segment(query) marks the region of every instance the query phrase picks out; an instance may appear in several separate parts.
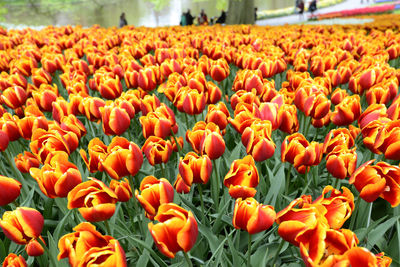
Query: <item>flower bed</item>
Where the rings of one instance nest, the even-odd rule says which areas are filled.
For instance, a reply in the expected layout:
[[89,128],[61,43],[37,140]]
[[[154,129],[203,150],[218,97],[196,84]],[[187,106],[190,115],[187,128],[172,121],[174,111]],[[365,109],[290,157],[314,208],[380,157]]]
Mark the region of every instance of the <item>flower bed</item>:
[[56,27],[49,26],[42,30],[1,30],[0,35],[0,114],[0,261],[5,266],[162,266],[200,265],[223,266],[290,266],[304,264],[309,266],[386,266],[399,264],[400,140],[399,56],[400,52],[398,15],[376,17],[375,22],[362,25],[325,26],[297,25],[280,27],[236,26],[219,26],[146,28]]

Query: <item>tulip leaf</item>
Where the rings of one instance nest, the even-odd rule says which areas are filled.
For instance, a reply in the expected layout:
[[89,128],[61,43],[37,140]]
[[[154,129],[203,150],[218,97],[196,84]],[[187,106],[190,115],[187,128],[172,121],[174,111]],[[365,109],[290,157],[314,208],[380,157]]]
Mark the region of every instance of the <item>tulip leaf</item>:
[[269,180],[270,180],[270,187],[267,195],[264,199],[264,203],[265,203],[269,205],[275,206],[277,198],[285,184],[285,168],[283,163],[275,176],[269,168],[267,168]]
[[400,216],[395,216],[384,222],[375,227],[374,228],[374,229],[370,231],[367,237],[367,248],[370,249],[381,239],[385,239],[385,234],[389,229],[391,227],[396,223],[399,221]]
[[199,232],[207,239],[211,251],[216,251],[218,247],[219,241],[215,234],[212,232],[210,228],[200,223],[198,225]]
[[0,262],[4,261],[3,260],[7,255],[6,249],[4,244],[2,240],[0,238],[0,260],[1,258]]
[[23,207],[31,207],[31,201],[34,195],[35,191],[36,190],[30,190],[28,194],[24,199],[24,201],[20,203],[20,206]]
[[160,266],[167,267],[167,264],[164,263],[163,259],[159,256],[157,254],[152,248],[151,246],[150,246],[145,242],[132,236],[129,236],[127,237],[136,243],[140,244],[143,247],[151,254]]
[[69,210],[59,222],[59,223],[53,233],[55,240],[59,240],[61,236],[61,231],[65,230],[65,226],[67,222],[67,221],[70,217],[71,213],[72,215],[73,209]]

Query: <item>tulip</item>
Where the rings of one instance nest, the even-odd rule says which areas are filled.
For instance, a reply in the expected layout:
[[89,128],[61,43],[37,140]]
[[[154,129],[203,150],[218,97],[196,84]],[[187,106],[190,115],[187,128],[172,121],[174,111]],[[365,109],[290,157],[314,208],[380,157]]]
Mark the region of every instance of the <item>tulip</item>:
[[58,243],[59,252],[58,256],[58,260],[68,257],[70,265],[74,267],[81,266],[89,266],[95,264],[103,266],[120,266],[122,267],[127,266],[125,254],[117,240],[110,236],[102,234],[96,230],[95,226],[87,222],[83,222],[72,229],[76,232],[67,234],[61,237]]
[[76,165],[68,161],[68,153],[60,151],[51,158],[49,163],[44,164],[44,165],[41,169],[37,168],[30,168],[30,173],[33,178],[37,181],[42,192],[47,196],[51,198],[62,197],[67,197],[68,193],[77,185],[81,183],[82,181],[81,175]]
[[234,227],[237,229],[241,229],[248,232],[250,234],[255,234],[266,230],[272,226],[276,218],[276,214],[273,207],[268,205],[264,205],[259,203],[253,198],[248,198],[244,199],[238,198],[235,203],[233,218],[232,222]]
[[385,158],[395,160],[400,160],[400,120],[396,121],[391,121],[384,125],[379,131],[376,137],[374,147],[376,149],[385,154]]
[[210,71],[210,75],[214,81],[220,82],[227,78],[228,77],[230,72],[228,63],[227,63],[225,59],[220,59],[216,61],[215,61],[211,67]]
[[84,219],[90,222],[94,222],[103,221],[108,219],[114,214],[116,207],[115,203],[116,203],[118,199],[114,192],[109,188],[102,182],[94,178],[89,177],[89,181],[84,182],[79,184],[71,190],[68,194],[68,209],[78,208],[79,212],[80,212]]
[[222,136],[219,132],[213,131],[206,129],[200,143],[201,153],[202,155],[205,154],[212,160],[214,160],[220,157],[224,154],[225,150],[225,142]]
[[22,255],[17,256],[16,254],[11,253],[7,255],[7,256],[4,260],[4,261],[2,265],[4,267],[26,267],[28,266],[25,260],[22,256]]
[[84,111],[85,116],[91,121],[97,121],[101,119],[101,116],[100,107],[104,107],[106,104],[107,103],[103,100],[99,98],[95,97],[87,97],[82,100]]
[[338,126],[348,125],[359,118],[361,111],[360,97],[357,95],[353,95],[351,96],[345,97],[342,102],[335,106],[335,110],[331,113],[331,119],[334,124]]
[[112,180],[110,183],[110,189],[113,190],[117,197],[119,202],[127,202],[132,196],[132,192],[131,188],[129,184],[129,182],[126,178],[122,181]]
[[354,146],[355,142],[353,137],[350,132],[347,128],[337,128],[339,129],[335,129],[331,130],[325,138],[323,148],[323,152],[327,154],[328,154],[333,151],[337,147],[345,147],[349,149]]
[[[388,118],[384,117],[383,118],[379,118],[370,122],[360,130],[363,138],[363,142],[364,146],[368,148],[371,151],[376,154],[378,154],[382,153],[381,151],[377,149],[376,144],[376,140],[379,133],[384,127],[387,124],[392,121]],[[381,138],[381,143],[383,139],[384,140],[385,139]]]
[[192,183],[196,183],[207,184],[207,183],[211,176],[212,168],[212,163],[210,159],[207,155],[199,156],[195,152],[190,152],[185,155],[185,157],[179,161],[179,172],[182,178],[186,185],[190,187]]
[[104,77],[101,81],[99,86],[99,90],[98,90],[103,98],[108,99],[114,99],[120,96],[122,92],[122,85],[118,76],[114,78],[108,77]]
[[58,92],[57,86],[54,83],[54,87],[50,87],[52,86],[46,84],[42,84],[39,89],[38,91],[33,91],[32,93],[33,99],[34,99],[36,103],[42,111],[48,111],[48,112],[52,110],[52,103],[56,101],[58,94],[55,92]]
[[385,162],[378,162],[376,165],[372,166],[371,165],[375,160],[370,160],[360,166],[353,174],[350,178],[349,183],[354,184],[356,188],[360,193],[361,198],[368,202],[374,202],[379,196],[387,201],[394,207],[398,206],[400,203],[400,193],[399,186],[398,177],[400,177],[400,167],[391,165]]
[[215,105],[212,104],[208,105],[208,107],[207,114],[205,120],[206,123],[212,122],[216,124],[222,132],[225,129],[228,123],[228,119],[230,116],[229,112],[226,106],[223,102],[219,102]]
[[248,70],[244,69],[246,70],[241,70],[237,72],[236,76],[234,81],[232,90],[236,92],[240,90],[244,90],[248,92],[252,91],[253,88],[257,89],[256,90],[256,94],[259,95],[262,93],[263,89],[263,81],[262,72],[259,70]]
[[14,86],[7,89],[2,93],[1,98],[5,105],[12,109],[15,109],[24,105],[26,101],[28,96],[24,88],[23,88],[19,86]]
[[165,138],[171,135],[171,131],[176,134],[178,130],[178,126],[176,123],[175,116],[172,110],[163,103],[158,107],[154,111],[150,112],[145,116],[140,117],[140,122],[142,125],[143,135],[146,139],[150,136],[157,136],[163,138]]
[[75,115],[72,114],[65,116],[60,120],[60,128],[66,131],[70,131],[76,134],[79,140],[80,139],[85,135],[86,135],[87,131],[84,125],[83,124]]
[[372,104],[367,107],[360,116],[358,120],[358,123],[361,129],[362,129],[369,123],[378,119],[387,117],[387,109],[385,105],[381,104]]
[[140,109],[142,112],[143,116],[145,116],[150,112],[155,111],[157,107],[158,107],[162,104],[156,95],[145,95],[142,99],[140,105]]
[[107,135],[121,135],[129,128],[130,124],[130,120],[131,120],[128,113],[123,109],[112,105],[107,105],[103,107],[100,107],[99,109],[101,113],[102,117],[103,132]]
[[170,141],[166,141],[159,137],[151,136],[145,141],[145,142],[142,148],[142,150],[150,164],[153,166],[156,164],[167,163],[172,153],[172,146]]
[[0,151],[4,151],[7,149],[10,139],[9,141],[9,137],[8,134],[1,130],[0,131]]
[[252,156],[248,155],[242,159],[234,160],[231,165],[230,169],[226,175],[224,180],[224,184],[229,190],[229,194],[234,198],[242,198],[253,197],[256,193],[255,187],[257,187],[259,180],[259,174],[257,169],[255,165],[255,162]]
[[36,87],[40,87],[41,84],[51,84],[52,80],[52,78],[49,72],[42,68],[37,68],[32,70],[32,77],[31,75],[32,82]]
[[139,70],[138,82],[138,86],[142,89],[146,91],[151,91],[155,89],[158,83],[161,79],[161,75],[160,70],[158,66],[150,66],[152,67],[147,67],[143,69]]
[[312,117],[314,119],[320,119],[324,117],[329,113],[330,109],[330,102],[327,98],[323,93],[318,93],[310,96],[305,100],[304,107],[305,115],[308,116]]
[[140,185],[140,189],[141,193],[137,190],[135,190],[135,196],[139,202],[145,210],[145,215],[152,221],[156,215],[159,208],[162,204],[171,203],[173,202],[174,195],[174,191],[172,186],[169,181],[164,178],[158,179],[153,176],[146,176],[142,181]]
[[351,176],[354,172],[356,168],[357,161],[357,157],[356,148],[350,149],[343,146],[336,146],[326,157],[326,167],[329,173],[334,177],[338,179],[343,179]]
[[35,130],[40,128],[41,129],[48,130],[48,125],[49,123],[45,116],[40,116],[38,117],[30,115],[28,115],[17,121],[17,124],[19,128],[19,132],[21,137],[27,140],[29,140],[32,138],[32,134]]
[[[27,245],[33,240],[39,238],[44,224],[44,219],[41,213],[34,209],[25,207],[19,207],[13,211],[8,211],[4,212],[3,217],[0,221],[0,226],[3,230],[4,233],[7,238],[16,243],[22,245]],[[31,252],[37,256],[37,246],[35,250],[28,250]]]
[[107,148],[107,154],[101,162],[102,169],[106,171],[112,178],[118,180],[125,176],[129,175],[133,176],[137,174],[141,167],[143,162],[143,157],[142,153],[140,149],[134,142],[130,142],[126,139],[122,137],[114,137],[111,142]]
[[214,123],[207,123],[203,121],[198,121],[200,122],[196,122],[196,123],[192,129],[192,130],[188,129],[186,133],[186,139],[191,145],[193,149],[197,154],[201,154],[201,142],[204,135],[206,129],[207,130],[214,131],[219,133],[219,127]]
[[236,110],[236,106],[240,103],[246,103],[251,105],[256,104],[256,106],[259,106],[260,104],[260,100],[258,96],[256,95],[256,91],[254,90],[250,90],[252,91],[248,92],[244,90],[240,90],[234,93],[231,97],[231,106],[233,110]]
[[190,192],[191,187],[187,185],[183,179],[182,178],[180,174],[178,174],[175,182],[174,185],[173,185],[177,193],[184,194],[186,194]]
[[196,241],[198,233],[198,228],[196,220],[192,212],[188,211],[173,203],[167,203],[169,204],[164,204],[159,207],[155,220],[160,223],[154,224],[151,222],[147,225],[157,247],[161,253],[170,258],[174,258],[177,252],[182,250],[187,253],[194,245]]
[[0,206],[4,206],[14,201],[20,195],[20,191],[22,186],[22,184],[16,180],[15,179],[0,175]]
[[0,129],[3,133],[7,134],[6,135],[2,134],[1,135],[1,139],[0,145],[1,145],[0,149],[4,149],[5,150],[7,148],[8,142],[7,140],[11,141],[15,141],[19,139],[21,136],[19,127],[17,121],[18,121],[18,117],[14,115],[13,117],[10,113],[4,113],[0,119]]
[[298,131],[299,127],[299,122],[297,116],[297,110],[295,106],[287,104],[284,104],[279,108],[278,113],[279,129],[284,132],[289,133],[287,134],[292,134]]
[[80,150],[80,154],[86,165],[88,169],[91,173],[94,173],[102,170],[102,167],[101,162],[106,158],[107,152],[107,146],[97,137],[90,140],[88,146],[89,159],[88,160],[86,152],[82,149]]
[[347,91],[343,89],[337,88],[336,90],[332,92],[331,97],[331,101],[335,106],[342,102],[344,98],[348,96]]

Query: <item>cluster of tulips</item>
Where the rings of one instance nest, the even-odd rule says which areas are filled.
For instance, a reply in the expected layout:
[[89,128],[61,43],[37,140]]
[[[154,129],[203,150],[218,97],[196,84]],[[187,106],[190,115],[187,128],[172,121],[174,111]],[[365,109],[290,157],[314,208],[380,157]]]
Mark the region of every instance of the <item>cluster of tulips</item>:
[[[365,235],[359,240],[357,235],[361,230],[355,226],[361,206],[369,207],[368,228],[374,203],[384,206],[389,203],[395,214],[400,203],[400,98],[398,92],[400,77],[400,36],[397,24],[387,22],[396,16],[386,17],[373,23],[356,26],[310,26],[260,27],[247,25],[155,28],[117,28],[47,27],[42,30],[0,30],[0,197],[0,261],[4,266],[60,266],[68,263],[72,266],[127,266],[137,264],[166,266],[184,261],[188,264],[257,265],[281,265],[303,261],[306,266],[390,266],[395,251],[380,251],[379,244],[369,244]],[[391,223],[382,234],[391,240],[398,238],[399,217]],[[299,250],[284,248],[284,241],[288,242]],[[248,238],[247,247],[241,245],[245,234]]]

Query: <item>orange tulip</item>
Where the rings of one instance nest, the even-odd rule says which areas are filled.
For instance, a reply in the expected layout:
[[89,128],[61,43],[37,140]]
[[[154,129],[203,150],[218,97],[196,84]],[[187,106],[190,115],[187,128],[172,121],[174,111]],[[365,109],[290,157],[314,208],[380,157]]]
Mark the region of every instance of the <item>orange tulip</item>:
[[382,153],[384,153],[386,159],[399,160],[400,158],[400,120],[392,121],[388,122],[380,128],[378,133],[377,133],[375,141],[374,148],[378,150]]
[[[35,242],[38,237],[39,239],[44,223],[44,219],[41,213],[34,209],[25,207],[19,207],[13,211],[8,211],[4,212],[3,217],[0,221],[0,226],[3,230],[4,233],[7,238],[16,243],[22,245],[28,245],[31,241]],[[28,254],[32,254],[29,256],[40,256],[36,253],[38,249],[36,246],[36,249],[32,249],[27,250]]]
[[102,171],[102,166],[101,162],[106,158],[107,152],[107,146],[97,137],[90,140],[88,146],[89,159],[88,160],[86,152],[82,149],[80,150],[80,154],[86,165],[88,169],[91,173],[94,173],[98,171]]
[[172,130],[176,134],[178,130],[178,125],[176,124],[175,115],[172,110],[163,103],[158,107],[154,111],[150,112],[145,116],[140,117],[140,122],[142,125],[143,135],[146,139],[150,136],[157,136],[163,138],[170,136]]
[[150,91],[154,90],[161,79],[161,73],[159,67],[160,66],[152,66],[139,70],[138,83],[139,88],[140,88],[146,91]]
[[102,159],[103,155],[99,154],[101,162],[102,169],[106,171],[112,178],[118,180],[125,176],[130,175],[135,176],[140,169],[142,165],[143,161],[143,157],[142,153],[140,149],[134,142],[130,142],[126,139],[122,137],[114,137],[111,142],[107,148],[107,154],[104,159]]
[[51,198],[62,197],[67,197],[68,193],[77,185],[81,183],[82,181],[81,175],[76,165],[68,161],[68,155],[66,152],[60,151],[51,158],[49,163],[44,164],[44,165],[41,169],[37,168],[30,168],[30,173],[33,178],[37,181],[42,192],[47,196]]
[[326,157],[326,167],[329,173],[334,177],[338,179],[343,179],[351,176],[354,172],[356,168],[357,161],[357,157],[356,148],[350,149],[344,146],[336,146]]
[[142,148],[142,150],[150,164],[154,166],[155,164],[159,164],[168,162],[172,152],[172,146],[170,141],[166,141],[159,137],[151,136],[145,141],[145,142]]
[[7,149],[10,139],[9,141],[9,136],[4,131],[0,130],[0,151],[4,151]]
[[0,206],[4,206],[14,201],[20,195],[20,191],[22,186],[22,184],[16,180],[15,179],[0,175]]
[[[4,113],[0,119],[0,130],[8,136],[9,141],[15,141],[19,139],[21,137],[20,130],[18,123],[18,117],[14,115],[13,117],[9,112],[5,113]],[[2,135],[2,146],[6,148],[8,143],[4,135]]]
[[18,154],[14,159],[16,166],[20,172],[24,173],[28,173],[31,167],[32,168],[33,167],[38,168],[40,165],[40,163],[36,156],[31,153],[27,151],[25,151],[24,154]]
[[233,161],[229,170],[224,179],[224,184],[229,190],[229,194],[234,198],[241,198],[254,197],[256,193],[255,187],[257,187],[259,180],[259,174],[257,169],[255,165],[255,162],[252,156],[248,155],[242,159],[238,159]]
[[107,103],[103,100],[99,98],[95,97],[88,97],[83,99],[82,100],[83,107],[84,109],[84,113],[87,118],[91,121],[97,121],[101,119],[101,116],[100,107],[104,107],[106,104]]
[[330,109],[331,102],[328,99],[323,93],[316,93],[311,95],[305,100],[304,107],[305,115],[308,116],[312,117],[314,119],[320,119],[324,117],[329,113]]
[[179,172],[182,178],[186,185],[190,187],[193,183],[197,183],[206,184],[211,176],[212,168],[212,163],[210,159],[207,155],[199,156],[193,152],[188,152],[183,159],[181,157],[179,164]]
[[212,104],[208,105],[208,107],[207,114],[205,120],[206,123],[212,122],[216,124],[222,132],[225,129],[228,123],[228,119],[230,116],[229,112],[226,106],[223,102],[219,102],[215,105]]
[[185,183],[180,174],[178,174],[176,179],[174,185],[173,185],[177,193],[184,194],[186,194],[190,192],[191,187]]
[[201,154],[201,142],[205,132],[205,130],[215,131],[219,133],[219,127],[214,123],[207,123],[203,121],[198,121],[200,122],[196,122],[196,123],[192,129],[192,130],[188,129],[186,133],[186,140],[191,144],[192,148],[197,154]]
[[129,181],[125,178],[123,181],[111,180],[110,185],[110,189],[113,190],[117,197],[119,202],[127,202],[132,196],[132,192],[131,188],[129,184]]
[[129,115],[125,109],[112,105],[105,105],[104,107],[100,107],[99,110],[101,112],[103,131],[106,135],[121,135],[129,128],[131,119]]
[[157,247],[161,253],[170,258],[174,258],[176,253],[181,250],[188,252],[194,245],[196,241],[198,233],[198,228],[196,220],[191,211],[187,211],[178,205],[172,203],[164,204],[159,207],[155,220],[160,223],[154,224],[151,222],[147,225]]
[[224,154],[225,150],[225,142],[222,136],[219,132],[220,131],[212,131],[208,129],[205,129],[204,134],[202,138],[200,143],[201,153],[202,155],[205,154],[212,160],[214,160],[220,157]]
[[150,95],[145,95],[142,99],[140,105],[140,109],[143,115],[144,116],[145,116],[150,112],[155,111],[157,107],[159,107],[161,104],[160,99],[159,101],[158,97],[154,94]]
[[276,145],[274,143],[271,137],[271,125],[270,121],[266,120],[263,121],[259,120],[254,120],[249,126],[244,129],[241,140],[246,149],[247,154],[253,156],[254,160],[259,161],[263,161],[269,158],[274,154]]
[[11,253],[7,255],[7,256],[4,260],[4,261],[2,265],[4,267],[26,267],[28,266],[25,260],[22,256],[22,255],[17,256],[16,254]]
[[210,70],[210,75],[214,81],[220,82],[227,78],[228,77],[230,72],[228,63],[227,63],[225,59],[218,59],[217,61],[213,62],[213,63]]
[[387,117],[387,109],[385,105],[381,104],[372,104],[367,107],[360,116],[358,120],[358,123],[361,129],[362,129],[372,121],[378,120],[378,119]]
[[248,92],[251,92],[254,87],[256,90],[256,94],[259,95],[262,93],[263,89],[263,81],[262,72],[259,70],[249,70],[245,69],[237,72],[236,76],[234,81],[232,90],[236,92],[240,90],[244,90]]
[[289,133],[287,134],[292,134],[298,131],[299,129],[299,122],[297,116],[297,110],[296,106],[287,104],[284,104],[279,108],[278,113],[279,129],[284,132]]
[[68,257],[69,263],[72,267],[85,266],[89,266],[95,263],[102,266],[114,266],[123,267],[127,266],[125,254],[117,240],[110,236],[102,234],[96,230],[95,226],[87,222],[83,222],[73,228],[75,232],[67,234],[61,237],[58,243],[59,252],[58,256],[58,260]]
[[101,96],[105,98],[106,99],[114,99],[120,96],[122,92],[122,85],[118,76],[114,77],[116,78],[108,77],[104,77],[100,82],[98,90],[100,92]]
[[249,234],[253,234],[261,232],[266,230],[272,226],[276,218],[276,214],[273,207],[268,205],[264,205],[259,203],[253,198],[248,198],[244,199],[238,198],[235,203],[233,218],[232,222],[234,227],[237,229],[241,229],[248,232]]
[[342,102],[335,106],[335,110],[331,113],[331,120],[334,124],[338,126],[347,125],[351,124],[354,121],[358,119],[361,113],[361,108],[360,99],[359,95],[351,95],[353,96],[348,96],[344,98]]
[[52,80],[52,78],[49,72],[42,68],[37,68],[32,70],[32,77],[31,75],[32,82],[36,87],[40,87],[41,84],[51,84]]
[[361,165],[353,174],[350,178],[349,183],[354,184],[356,188],[360,193],[361,198],[368,202],[374,202],[379,196],[387,201],[394,207],[400,204],[400,191],[399,187],[400,167],[391,165],[385,162],[378,162],[376,165],[372,166],[371,165],[375,160],[370,160]]
[[348,96],[347,91],[343,89],[337,88],[336,90],[332,92],[331,97],[331,101],[335,106],[342,102],[344,98]]
[[116,203],[118,199],[114,192],[109,188],[102,182],[94,178],[89,177],[89,181],[84,182],[79,184],[72,189],[68,194],[68,209],[78,208],[79,211],[85,220],[90,222],[94,222],[103,221],[108,219],[114,214],[116,207],[115,203]]
[[323,148],[323,152],[327,154],[328,154],[333,151],[336,147],[345,147],[349,149],[354,146],[355,142],[353,137],[350,132],[347,128],[337,128],[339,129],[335,129],[331,130],[325,138]]
[[164,178],[158,179],[153,176],[146,176],[142,181],[140,185],[140,189],[141,193],[137,190],[135,190],[135,196],[139,202],[145,210],[145,214],[150,220],[154,220],[160,205],[173,202],[174,195],[174,191],[172,186],[169,181]]
[[4,91],[3,92],[1,96],[1,99],[5,105],[12,109],[15,109],[24,105],[26,101],[28,96],[24,88],[23,88],[19,86],[12,86],[14,87],[10,87]]

